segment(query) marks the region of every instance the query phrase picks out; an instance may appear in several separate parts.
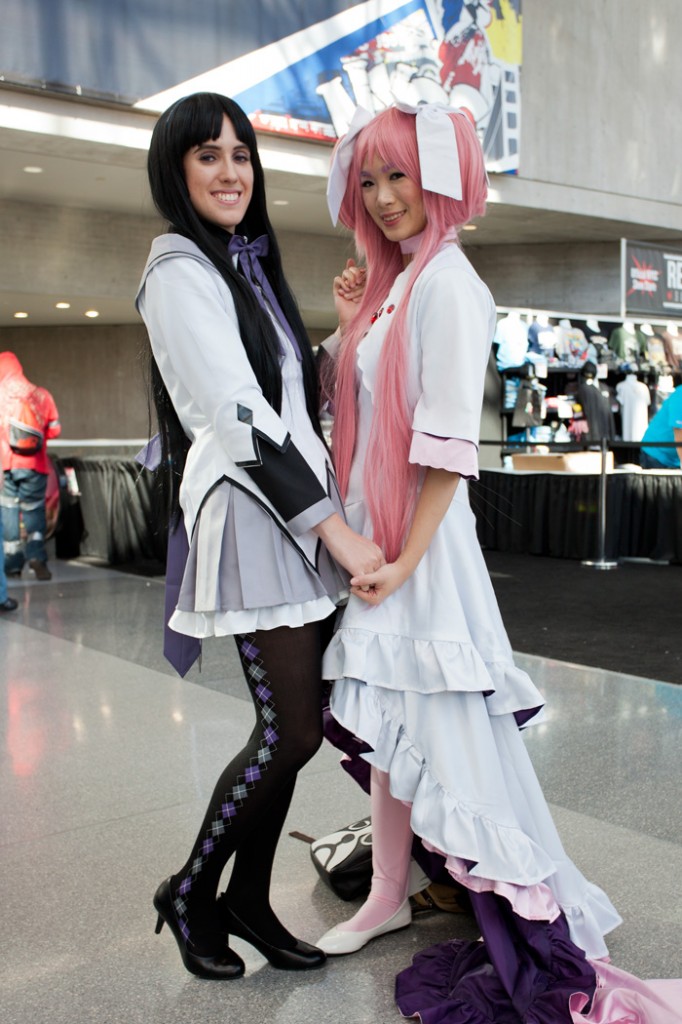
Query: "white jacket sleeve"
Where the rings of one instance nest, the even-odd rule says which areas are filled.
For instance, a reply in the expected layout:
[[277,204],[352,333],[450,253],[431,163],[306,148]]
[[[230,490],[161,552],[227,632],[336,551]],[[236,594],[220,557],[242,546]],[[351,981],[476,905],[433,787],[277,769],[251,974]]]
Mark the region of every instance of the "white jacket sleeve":
[[413,292],[414,307],[412,328],[416,333],[420,356],[420,394],[415,409],[412,426],[414,431],[442,438],[457,438],[478,445],[487,364],[491,342],[491,321],[492,299],[485,285],[472,273],[456,268],[443,268],[430,275],[421,285],[418,281]]

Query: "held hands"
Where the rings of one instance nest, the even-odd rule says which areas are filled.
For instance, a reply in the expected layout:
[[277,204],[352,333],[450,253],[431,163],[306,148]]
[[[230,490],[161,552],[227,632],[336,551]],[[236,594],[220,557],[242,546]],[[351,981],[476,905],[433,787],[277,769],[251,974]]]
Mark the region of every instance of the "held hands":
[[351,576],[360,575],[373,572],[385,564],[385,559],[382,551],[372,540],[356,533],[347,525],[339,515],[335,514],[319,524],[315,529],[333,558],[348,571]]
[[354,259],[348,259],[345,268],[342,273],[334,278],[333,285],[333,295],[340,326],[343,329],[353,316],[365,290],[366,282],[366,268],[356,266]]
[[336,512],[315,527],[315,531],[322,540],[332,557],[350,573],[351,592],[369,605],[378,605],[400,587],[412,574],[414,567],[404,552],[395,562],[387,564],[382,551],[372,540],[354,532]]
[[391,563],[386,563],[376,571],[355,576],[351,580],[351,592],[367,604],[372,605],[378,605],[398,589],[411,576],[411,571],[399,561]]
[[444,469],[429,467],[426,472],[408,536],[400,554],[394,562],[382,565],[369,572],[355,574],[351,579],[352,593],[369,605],[378,605],[403,585],[416,569],[449,507],[456,491],[460,479],[459,474]]
[[396,560],[372,572],[354,576],[351,580],[352,593],[369,605],[379,604],[397,590],[413,573],[421,560],[452,501],[460,479],[459,474],[444,469],[429,467],[426,471],[422,488],[418,498],[411,526],[404,547]]

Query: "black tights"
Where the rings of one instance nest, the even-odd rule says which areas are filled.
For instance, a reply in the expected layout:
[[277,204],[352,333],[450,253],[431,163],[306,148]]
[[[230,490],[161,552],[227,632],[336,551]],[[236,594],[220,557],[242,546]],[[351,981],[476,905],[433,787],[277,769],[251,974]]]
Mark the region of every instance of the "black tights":
[[314,756],[322,741],[322,700],[321,655],[332,628],[330,619],[295,628],[281,627],[235,637],[243,668],[256,713],[256,724],[247,743],[225,768],[216,785],[197,838],[186,865],[172,879],[175,910],[187,936],[200,943],[202,934],[209,934],[217,928],[215,901],[222,872],[231,855],[235,857],[226,897],[231,908],[272,944],[283,945],[291,938],[270,909],[269,892],[274,855],[294,791],[297,772]]

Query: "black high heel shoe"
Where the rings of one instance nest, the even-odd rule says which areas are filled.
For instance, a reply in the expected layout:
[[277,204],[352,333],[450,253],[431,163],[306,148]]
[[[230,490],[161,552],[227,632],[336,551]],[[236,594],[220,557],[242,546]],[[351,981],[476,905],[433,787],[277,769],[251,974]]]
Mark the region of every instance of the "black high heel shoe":
[[293,943],[288,949],[274,946],[256,934],[227,904],[227,894],[223,893],[217,901],[223,921],[229,934],[239,937],[254,947],[266,958],[273,967],[283,970],[305,970],[321,967],[326,961],[326,954],[318,948],[301,940],[293,939]]
[[161,883],[154,896],[153,903],[158,915],[155,933],[160,934],[164,923],[167,923],[177,943],[184,966],[191,973],[204,979],[223,980],[230,980],[243,976],[245,969],[244,961],[228,946],[226,934],[217,934],[216,939],[217,950],[214,955],[200,956],[190,951],[191,941],[186,940],[182,933],[173,904],[170,878]]

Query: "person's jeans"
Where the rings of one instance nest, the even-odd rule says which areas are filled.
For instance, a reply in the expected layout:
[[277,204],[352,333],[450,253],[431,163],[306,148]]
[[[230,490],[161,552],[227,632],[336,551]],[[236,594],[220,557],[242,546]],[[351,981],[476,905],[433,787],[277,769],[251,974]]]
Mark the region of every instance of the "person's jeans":
[[640,465],[642,469],[661,468],[667,468],[654,457],[641,448],[640,453]]
[[[4,559],[0,558],[0,604],[4,604],[8,597],[7,581],[4,566]],[[0,515],[0,548],[2,545],[3,537],[2,518]]]
[[[5,470],[3,491],[0,497],[4,537],[3,546],[5,571],[9,573],[21,571],[25,561],[35,560],[47,563],[47,554],[45,546],[46,520],[45,500],[48,477],[33,470],[23,469]],[[22,519],[26,536],[25,550],[20,537],[20,514]]]
[[[663,469],[667,470],[679,468],[679,466],[673,462],[663,462],[642,449],[640,452],[640,466],[644,469]],[[665,452],[673,449],[660,449],[661,452]]]

